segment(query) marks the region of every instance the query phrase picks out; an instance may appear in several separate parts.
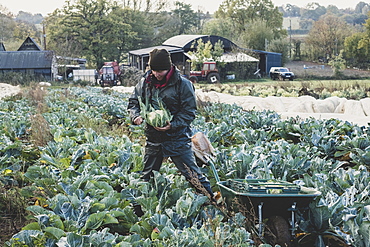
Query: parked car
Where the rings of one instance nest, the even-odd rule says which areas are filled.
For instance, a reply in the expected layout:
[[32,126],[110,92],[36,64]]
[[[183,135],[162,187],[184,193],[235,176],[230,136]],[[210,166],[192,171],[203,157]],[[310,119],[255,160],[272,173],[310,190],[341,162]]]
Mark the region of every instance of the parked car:
[[271,67],[269,74],[271,79],[273,80],[280,79],[278,80],[283,80],[288,79],[292,81],[293,80],[295,76],[294,73],[287,68],[285,67]]

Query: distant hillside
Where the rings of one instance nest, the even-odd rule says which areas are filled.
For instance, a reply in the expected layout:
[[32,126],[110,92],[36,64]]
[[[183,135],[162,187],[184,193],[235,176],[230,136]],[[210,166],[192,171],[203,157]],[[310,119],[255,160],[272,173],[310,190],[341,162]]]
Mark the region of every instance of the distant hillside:
[[24,22],[32,24],[41,24],[44,19],[44,17],[40,14],[32,14],[27,12],[19,11],[20,12],[16,15],[15,20],[18,21]]

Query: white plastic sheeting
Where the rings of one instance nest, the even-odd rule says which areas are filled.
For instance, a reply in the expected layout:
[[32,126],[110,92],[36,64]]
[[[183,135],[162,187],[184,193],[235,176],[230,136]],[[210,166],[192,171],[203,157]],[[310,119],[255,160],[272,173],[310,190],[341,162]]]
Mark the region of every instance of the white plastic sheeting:
[[203,101],[232,104],[236,104],[246,110],[271,110],[281,114],[282,118],[294,117],[298,116],[302,118],[312,117],[322,119],[329,119],[334,118],[349,122],[363,126],[367,126],[370,122],[370,98],[362,99],[358,101],[354,100],[348,100],[344,98],[332,97],[321,100],[317,100],[313,97],[309,96],[293,97],[268,97],[264,98],[249,96],[234,96],[226,94],[214,92],[204,92],[201,90],[197,90],[196,93],[198,98]]

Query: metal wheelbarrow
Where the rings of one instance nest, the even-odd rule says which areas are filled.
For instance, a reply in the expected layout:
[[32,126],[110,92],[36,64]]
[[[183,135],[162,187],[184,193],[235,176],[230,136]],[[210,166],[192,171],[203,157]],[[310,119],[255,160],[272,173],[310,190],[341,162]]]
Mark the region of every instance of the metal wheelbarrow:
[[252,209],[258,216],[258,234],[261,238],[263,229],[263,220],[272,216],[280,216],[289,221],[290,225],[291,235],[295,235],[296,225],[296,211],[307,209],[309,204],[313,199],[322,194],[319,191],[294,184],[289,182],[272,179],[228,179],[225,181],[220,181],[217,171],[213,162],[210,157],[214,155],[214,151],[208,139],[202,134],[197,133],[193,138],[193,149],[197,157],[210,166],[218,186],[227,209],[235,212],[239,211],[240,204],[250,210]]
[[[245,208],[250,212],[254,212],[258,217],[258,236],[262,238],[265,219],[272,219],[279,222],[274,222],[271,224],[280,224],[281,227],[281,221],[288,222],[286,229],[285,229],[280,231],[281,235],[289,235],[290,230],[290,236],[295,236],[297,219],[296,215],[298,211],[303,212],[307,209],[309,204],[313,199],[321,194],[321,192],[291,183],[277,180],[257,179],[229,179],[225,181],[221,181],[217,173],[214,163],[208,158],[208,163],[213,171],[216,181],[227,209],[236,212],[240,211],[240,206]],[[288,237],[287,242],[293,237]],[[281,234],[284,230],[286,230],[286,233]],[[275,237],[280,238],[280,236]],[[274,234],[278,235],[279,233]]]

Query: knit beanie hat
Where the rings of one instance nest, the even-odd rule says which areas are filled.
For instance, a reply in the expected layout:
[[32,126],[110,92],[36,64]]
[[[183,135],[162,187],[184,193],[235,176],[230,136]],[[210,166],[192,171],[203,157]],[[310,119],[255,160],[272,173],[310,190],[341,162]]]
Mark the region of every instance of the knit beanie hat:
[[169,70],[171,67],[172,63],[171,58],[169,52],[165,49],[153,49],[149,54],[149,62],[148,62],[151,69],[152,70],[158,71],[161,70]]

